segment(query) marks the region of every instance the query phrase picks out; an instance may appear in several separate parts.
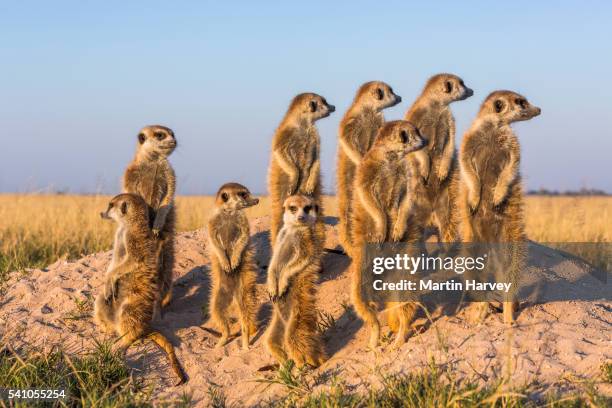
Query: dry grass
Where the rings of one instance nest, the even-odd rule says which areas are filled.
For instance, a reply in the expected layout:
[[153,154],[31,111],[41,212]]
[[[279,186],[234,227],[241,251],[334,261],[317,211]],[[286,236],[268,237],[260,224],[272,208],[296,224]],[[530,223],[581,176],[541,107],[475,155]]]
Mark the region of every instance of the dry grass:
[[[77,258],[85,254],[109,249],[112,243],[113,224],[100,219],[98,214],[105,209],[110,197],[106,196],[38,195],[5,195],[0,196],[0,283],[9,271],[44,266],[62,258]],[[528,197],[526,208],[527,231],[530,238],[542,242],[612,242],[612,197]],[[213,203],[213,197],[182,196],[177,199],[178,215],[178,227],[180,231],[191,230],[203,227]],[[248,210],[248,216],[253,217],[265,215],[269,210],[269,200],[264,197],[259,205]],[[335,197],[325,197],[326,213],[333,216],[336,212]]]

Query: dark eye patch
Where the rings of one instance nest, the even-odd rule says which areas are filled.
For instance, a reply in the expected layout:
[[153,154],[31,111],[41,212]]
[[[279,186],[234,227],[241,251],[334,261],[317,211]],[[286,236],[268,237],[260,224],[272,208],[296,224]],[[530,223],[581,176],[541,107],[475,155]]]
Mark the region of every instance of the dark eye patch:
[[295,213],[297,211],[297,207],[293,206],[289,206],[289,210],[291,213]]
[[244,192],[241,192],[238,194],[241,198],[246,199],[248,197],[248,193],[243,191]]
[[376,92],[377,94],[377,98],[378,100],[382,100],[384,97],[384,92],[381,88],[377,88]]
[[158,132],[154,134],[156,135],[154,136],[158,139],[156,140],[163,140],[165,138],[165,134],[162,132]]
[[121,207],[121,212],[122,214],[126,214],[127,212],[127,202],[122,202]]
[[312,209],[312,206],[308,205],[304,207],[304,211],[307,215]]
[[526,100],[521,98],[516,98],[514,102],[522,108],[525,108],[526,104]]
[[311,101],[310,104],[310,110],[311,112],[315,112],[317,109],[317,102],[315,101]]
[[404,144],[408,142],[409,136],[408,137],[408,132],[404,130],[403,129],[400,133],[400,138],[402,143]]
[[145,142],[146,138],[147,137],[143,134],[145,133],[142,133],[138,134],[138,140],[140,144],[143,144]]
[[503,110],[504,106],[504,103],[500,100],[496,100],[494,104],[495,111],[498,113],[499,113]]
[[445,89],[446,93],[451,93],[451,92],[453,88],[452,83],[450,81],[446,81],[445,84]]

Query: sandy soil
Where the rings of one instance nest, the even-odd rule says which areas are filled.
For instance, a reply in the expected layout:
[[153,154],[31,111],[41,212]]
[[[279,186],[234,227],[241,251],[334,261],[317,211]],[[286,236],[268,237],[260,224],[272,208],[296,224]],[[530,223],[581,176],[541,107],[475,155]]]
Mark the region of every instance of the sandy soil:
[[[469,324],[465,310],[453,315],[443,315],[430,324],[423,317],[416,322],[419,328],[404,346],[395,351],[384,345],[378,353],[365,350],[367,333],[349,308],[348,257],[333,253],[326,254],[319,292],[320,310],[336,321],[325,333],[330,360],[322,367],[309,374],[310,378],[327,379],[337,375],[356,391],[365,391],[368,384],[379,384],[380,373],[409,372],[425,368],[433,361],[438,365],[450,366],[458,378],[469,378],[491,383],[497,381],[505,370],[511,373],[512,383],[518,385],[537,381],[544,386],[562,390],[583,379],[597,379],[601,362],[612,359],[612,303],[610,299],[611,283],[603,284],[560,253],[541,247],[539,251],[549,264],[545,272],[575,292],[572,300],[527,305],[521,310],[516,328],[508,328],[502,323],[500,314],[492,314],[480,325]],[[170,338],[189,377],[189,383],[179,387],[171,387],[174,380],[163,355],[153,345],[145,343],[132,347],[128,355],[129,362],[140,374],[157,381],[156,398],[165,399],[179,398],[186,391],[200,405],[207,405],[209,385],[220,386],[230,402],[249,405],[286,394],[285,386],[258,381],[275,375],[258,369],[274,362],[263,347],[261,329],[249,351],[242,351],[236,339],[220,350],[212,349],[217,337],[205,330],[209,280],[205,230],[178,234],[174,298],[163,318],[155,324]],[[17,348],[29,344],[48,348],[56,344],[73,353],[92,347],[94,338],[103,338],[92,324],[87,304],[80,306],[76,302],[98,294],[111,252],[88,255],[75,262],[60,261],[43,269],[31,270],[27,277],[14,276],[5,295],[0,301],[0,338]],[[264,300],[265,267],[269,258],[267,218],[259,218],[252,221],[252,231],[261,270],[258,288]],[[337,247],[337,233],[330,219],[326,247]],[[263,303],[260,318],[265,322],[269,313],[269,305]],[[612,394],[609,384],[598,383],[603,394]],[[325,383],[314,388],[324,390]]]

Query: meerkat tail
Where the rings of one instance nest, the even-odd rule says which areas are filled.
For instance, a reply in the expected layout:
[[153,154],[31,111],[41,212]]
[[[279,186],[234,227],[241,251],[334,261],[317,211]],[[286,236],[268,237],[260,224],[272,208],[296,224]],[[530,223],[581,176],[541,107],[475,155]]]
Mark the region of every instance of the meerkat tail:
[[153,331],[146,336],[157,344],[166,354],[169,360],[171,366],[174,372],[179,379],[175,386],[181,385],[187,381],[187,377],[180,364],[176,356],[175,351],[173,346],[170,342],[164,335],[157,331]]

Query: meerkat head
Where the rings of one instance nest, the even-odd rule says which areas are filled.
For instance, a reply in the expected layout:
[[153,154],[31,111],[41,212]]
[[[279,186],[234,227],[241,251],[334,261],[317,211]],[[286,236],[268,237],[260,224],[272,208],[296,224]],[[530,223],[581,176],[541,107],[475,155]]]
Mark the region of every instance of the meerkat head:
[[419,131],[413,124],[408,121],[402,120],[397,120],[385,123],[379,130],[375,140],[375,146],[382,148],[387,152],[396,154],[402,156],[414,151],[419,150],[426,146],[427,142],[421,135]]
[[315,121],[328,116],[335,111],[335,107],[327,102],[325,98],[314,93],[303,93],[296,96],[290,105],[287,115],[299,121],[305,121],[308,123],[314,123]]
[[319,208],[313,199],[307,196],[301,195],[288,196],[283,205],[284,212],[283,217],[283,222],[285,225],[308,226],[314,225],[317,219]]
[[105,212],[100,213],[100,216],[104,219],[111,219],[120,224],[132,223],[141,221],[146,224],[148,221],[148,206],[142,197],[136,194],[124,193],[125,194],[120,194],[111,199]]
[[400,96],[395,94],[389,85],[381,81],[371,81],[362,85],[357,92],[353,104],[366,107],[370,107],[376,111],[380,111],[386,108],[394,106],[401,102],[402,100]]
[[250,191],[243,185],[236,183],[226,183],[218,190],[215,203],[218,208],[230,211],[241,210],[258,204],[260,199],[252,197]]
[[174,133],[172,130],[164,126],[156,125],[144,127],[138,134],[138,153],[153,157],[167,157],[175,150],[177,143]]
[[492,92],[485,100],[481,106],[479,116],[483,116],[490,117],[501,123],[509,124],[513,122],[528,120],[541,114],[541,109],[529,103],[525,97],[512,91],[501,90]]
[[447,105],[453,102],[467,99],[473,95],[473,90],[467,87],[461,78],[452,74],[442,73],[444,74],[437,74],[429,79],[422,93],[436,100],[443,104]]

